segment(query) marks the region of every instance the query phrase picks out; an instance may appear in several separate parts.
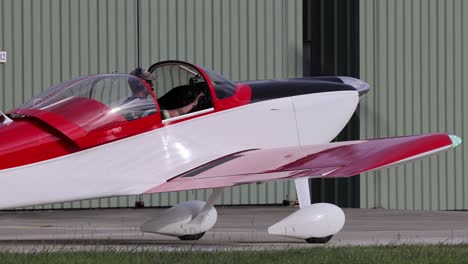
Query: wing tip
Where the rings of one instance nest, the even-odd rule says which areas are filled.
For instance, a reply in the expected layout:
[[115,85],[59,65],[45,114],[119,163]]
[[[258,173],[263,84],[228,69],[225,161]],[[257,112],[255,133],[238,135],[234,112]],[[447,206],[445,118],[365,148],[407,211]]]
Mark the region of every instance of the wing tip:
[[459,137],[455,135],[449,135],[450,138],[452,142],[452,148],[454,148],[458,146],[462,143],[462,139]]

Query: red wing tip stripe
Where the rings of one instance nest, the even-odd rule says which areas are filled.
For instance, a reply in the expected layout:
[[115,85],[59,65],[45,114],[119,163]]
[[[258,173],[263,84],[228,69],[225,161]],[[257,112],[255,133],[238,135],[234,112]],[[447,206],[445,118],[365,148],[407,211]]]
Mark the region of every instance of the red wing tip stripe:
[[[448,149],[454,145],[448,134],[435,134],[433,135],[428,135],[420,137],[413,137],[414,139],[409,141],[405,141],[388,147],[385,151],[380,151],[369,155],[361,156],[359,160],[355,160],[349,165],[323,176],[326,177],[347,177],[370,171],[414,160],[420,159],[425,157]],[[383,144],[381,147],[384,148]]]
[[402,164],[411,161],[413,161],[424,158],[433,154],[446,150],[447,150],[451,147],[450,145],[438,149],[419,154],[419,155],[414,156],[398,161],[392,163],[386,164],[372,168],[365,169],[355,173],[358,174],[363,173],[371,171],[376,170],[383,168],[388,167],[399,164]]

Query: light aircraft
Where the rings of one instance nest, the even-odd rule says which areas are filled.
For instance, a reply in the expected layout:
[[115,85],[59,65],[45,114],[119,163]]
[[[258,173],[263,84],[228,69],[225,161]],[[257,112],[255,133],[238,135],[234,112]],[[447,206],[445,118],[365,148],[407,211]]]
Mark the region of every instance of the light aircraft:
[[[360,100],[369,90],[368,83],[349,77],[321,77],[239,82],[235,83],[202,66],[180,61],[164,61],[153,65],[147,70],[158,77],[154,91],[146,80],[127,74],[103,74],[81,77],[56,85],[18,107],[0,116],[0,208],[14,208],[38,204],[103,197],[213,188],[213,192],[207,201],[189,201],[178,204],[141,226],[141,231],[176,236],[184,240],[197,240],[215,225],[218,214],[213,206],[224,187],[249,183],[276,180],[295,180],[300,209],[267,229],[270,234],[304,239],[311,243],[325,243],[344,226],[345,218],[343,211],[333,204],[323,203],[311,204],[308,177],[349,177],[363,172],[399,164],[452,148],[461,143],[461,139],[454,135],[437,134],[329,143],[344,127],[356,109]],[[189,112],[165,119],[162,112],[183,106],[202,95]],[[135,102],[128,103],[135,86],[144,87],[146,96]]]

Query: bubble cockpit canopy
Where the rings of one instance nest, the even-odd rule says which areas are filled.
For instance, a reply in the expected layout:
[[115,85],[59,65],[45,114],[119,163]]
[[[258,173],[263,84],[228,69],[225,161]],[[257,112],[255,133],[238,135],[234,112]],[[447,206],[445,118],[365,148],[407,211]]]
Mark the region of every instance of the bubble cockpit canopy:
[[64,119],[75,124],[85,130],[90,131],[117,122],[122,122],[134,120],[152,115],[157,112],[154,95],[150,92],[149,88],[143,80],[132,75],[122,74],[104,74],[82,77],[61,83],[48,89],[10,112],[10,116],[27,115],[34,116],[40,119],[46,118]]

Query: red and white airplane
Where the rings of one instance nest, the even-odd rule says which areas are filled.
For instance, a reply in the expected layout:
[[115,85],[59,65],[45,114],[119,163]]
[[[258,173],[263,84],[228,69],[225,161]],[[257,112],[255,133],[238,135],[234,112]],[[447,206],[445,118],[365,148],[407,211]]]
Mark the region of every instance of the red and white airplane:
[[[343,211],[335,205],[323,203],[310,204],[308,177],[348,177],[364,172],[402,163],[452,148],[461,143],[461,139],[453,135],[438,134],[330,143],[344,127],[356,109],[360,99],[369,89],[367,83],[357,79],[346,77],[324,77],[242,82],[235,83],[212,71],[200,66],[180,61],[164,61],[152,65],[148,70],[159,75],[154,93],[146,81],[129,74],[105,74],[82,77],[56,85],[22,105],[0,116],[0,208],[12,208],[39,204],[90,198],[212,188],[213,192],[207,201],[187,201],[170,208],[158,217],[142,225],[141,230],[192,240],[198,239],[216,223],[217,213],[213,206],[223,188],[246,183],[295,179],[300,209],[267,229],[270,234],[299,238],[314,243],[325,243],[343,227],[345,219]],[[198,103],[190,112],[179,116],[163,119],[162,112],[184,106],[202,93]],[[144,87],[147,97],[130,101],[135,85]]]

